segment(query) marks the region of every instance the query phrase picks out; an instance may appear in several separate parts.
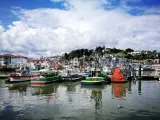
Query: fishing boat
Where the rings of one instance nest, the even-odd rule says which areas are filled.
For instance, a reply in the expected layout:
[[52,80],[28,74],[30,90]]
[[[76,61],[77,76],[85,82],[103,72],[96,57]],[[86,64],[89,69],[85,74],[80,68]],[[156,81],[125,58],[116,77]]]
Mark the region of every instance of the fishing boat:
[[33,74],[28,70],[23,69],[21,72],[13,73],[14,74],[10,73],[12,74],[8,74],[8,81],[11,82],[18,82],[29,81],[33,79],[39,79],[40,77],[40,75],[38,74]]
[[33,84],[44,84],[60,81],[61,80],[61,76],[59,72],[51,69],[46,68],[46,69],[39,70],[40,76],[40,78],[38,79],[32,79],[31,82]]
[[97,70],[91,69],[91,76],[84,78],[86,79],[81,81],[81,85],[100,85],[104,83],[105,81],[105,77],[102,77],[101,71],[98,69]]
[[85,71],[85,72],[80,74],[84,77],[89,77],[87,76],[91,75],[91,72],[87,71]]
[[104,83],[105,81],[103,77],[87,77],[86,79],[81,81],[81,84],[84,85],[100,85]]
[[82,79],[83,78],[80,74],[78,70],[74,69],[63,69],[65,70],[61,71],[62,79],[64,81],[77,81]]
[[123,83],[127,81],[125,74],[121,71],[120,67],[115,67],[112,74],[111,79],[112,82],[121,83]]

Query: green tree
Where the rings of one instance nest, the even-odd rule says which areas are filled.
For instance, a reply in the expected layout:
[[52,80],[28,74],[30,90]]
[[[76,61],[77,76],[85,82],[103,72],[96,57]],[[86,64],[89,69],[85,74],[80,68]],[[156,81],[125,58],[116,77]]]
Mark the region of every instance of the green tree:
[[129,53],[134,51],[134,50],[130,48],[126,48],[128,49],[125,49],[125,52]]
[[64,59],[68,60],[69,58],[69,54],[65,53],[64,55]]
[[133,56],[131,54],[127,54],[126,56],[125,54],[125,58],[129,59],[133,59]]

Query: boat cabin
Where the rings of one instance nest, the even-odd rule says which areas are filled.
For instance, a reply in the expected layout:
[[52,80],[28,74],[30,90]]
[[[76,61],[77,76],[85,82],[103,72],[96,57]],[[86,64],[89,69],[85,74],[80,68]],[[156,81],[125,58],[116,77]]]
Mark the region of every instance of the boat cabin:
[[100,69],[96,69],[92,68],[90,71],[91,73],[89,77],[101,77],[101,70]]

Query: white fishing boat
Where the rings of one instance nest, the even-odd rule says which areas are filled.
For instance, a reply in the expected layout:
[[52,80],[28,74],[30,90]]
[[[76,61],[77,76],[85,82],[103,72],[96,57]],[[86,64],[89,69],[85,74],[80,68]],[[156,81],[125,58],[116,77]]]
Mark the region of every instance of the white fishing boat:
[[40,78],[40,74],[36,73],[36,74],[31,73],[28,69],[26,70],[23,69],[21,72],[14,73],[8,74],[8,78],[9,82],[18,82],[29,81],[33,79],[39,79]]

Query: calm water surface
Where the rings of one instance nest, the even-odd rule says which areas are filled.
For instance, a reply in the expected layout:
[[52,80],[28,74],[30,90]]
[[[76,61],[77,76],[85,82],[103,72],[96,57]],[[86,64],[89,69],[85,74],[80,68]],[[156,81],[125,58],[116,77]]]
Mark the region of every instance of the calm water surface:
[[139,81],[122,84],[114,84],[98,86],[81,86],[79,82],[75,82],[55,83],[42,86],[33,86],[28,82],[10,84],[6,83],[4,79],[0,79],[0,120],[21,120],[25,119],[26,120],[133,120],[131,119],[140,120],[160,120],[160,81]]

